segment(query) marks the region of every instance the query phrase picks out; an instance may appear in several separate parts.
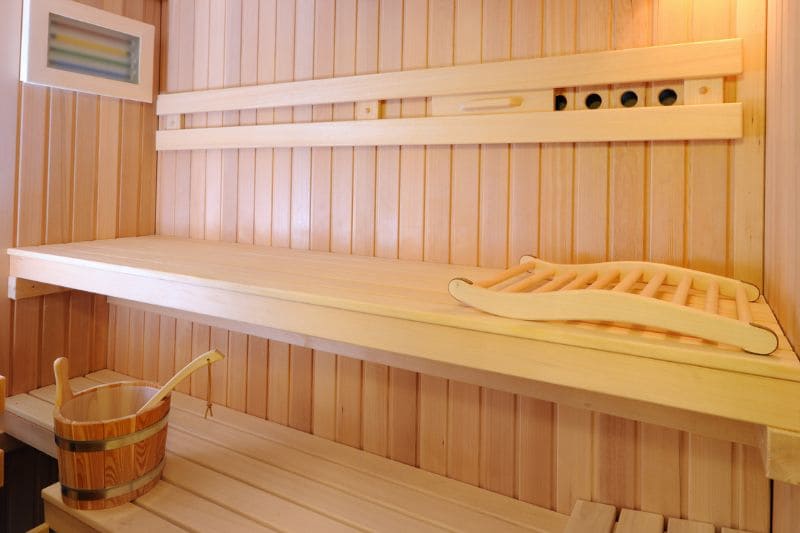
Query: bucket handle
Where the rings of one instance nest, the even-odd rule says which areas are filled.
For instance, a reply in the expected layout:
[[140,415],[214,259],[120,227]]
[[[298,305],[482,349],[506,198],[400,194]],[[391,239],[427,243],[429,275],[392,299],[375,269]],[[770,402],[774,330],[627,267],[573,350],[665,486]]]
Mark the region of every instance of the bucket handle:
[[69,365],[67,357],[59,357],[54,361],[53,366],[54,370],[56,387],[55,402],[56,408],[60,408],[66,402],[73,398],[73,392],[69,380]]

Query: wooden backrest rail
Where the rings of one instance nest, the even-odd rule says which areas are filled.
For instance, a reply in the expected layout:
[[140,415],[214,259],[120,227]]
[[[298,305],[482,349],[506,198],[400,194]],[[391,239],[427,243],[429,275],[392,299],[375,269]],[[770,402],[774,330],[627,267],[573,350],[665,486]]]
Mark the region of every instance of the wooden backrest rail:
[[[497,92],[613,84],[648,81],[719,77],[742,73],[742,40],[737,38],[720,40],[626,49],[552,57],[364,75],[158,95],[156,113],[163,115],[331,103],[351,102],[460,94]],[[490,103],[492,108],[502,103],[514,105],[513,97],[504,97]]]

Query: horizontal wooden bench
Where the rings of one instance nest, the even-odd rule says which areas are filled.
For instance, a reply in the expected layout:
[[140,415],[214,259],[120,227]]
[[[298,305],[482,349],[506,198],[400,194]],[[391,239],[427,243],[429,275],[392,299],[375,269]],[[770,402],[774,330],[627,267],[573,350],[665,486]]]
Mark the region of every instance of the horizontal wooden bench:
[[[610,323],[538,322],[496,316],[463,306],[447,292],[452,278],[488,279],[501,271],[492,269],[155,236],[148,236],[9,249],[11,294],[20,299],[74,288],[110,297],[110,302],[244,333],[545,400],[663,426],[760,448],[768,478],[800,484],[800,460],[794,452],[800,445],[800,362],[763,297],[748,305],[753,322],[776,333],[779,348],[769,356],[752,355],[734,347],[685,336]],[[721,317],[738,318],[737,302],[729,300],[718,306]],[[703,308],[705,300],[689,289],[688,306]],[[670,300],[675,294],[663,290],[653,297]]]
[[[561,532],[566,528],[567,516],[247,415],[221,406],[214,406],[214,418],[204,419],[205,402],[179,393],[173,393],[167,445],[168,454],[163,479],[152,491],[129,504],[103,511],[77,511],[62,505],[58,483],[43,491],[47,522],[55,531],[175,531],[183,528],[198,531],[258,531],[276,529],[286,531],[342,531],[346,530],[415,531],[522,531]],[[49,386],[7,399],[10,416],[27,421],[26,437],[35,429],[41,433],[34,442],[52,441],[52,405],[56,387]],[[108,370],[71,380],[73,390],[81,390],[105,382],[124,380],[128,377]]]
[[[103,532],[242,531],[345,531],[364,530],[389,531],[521,531],[551,533],[664,533],[711,533],[714,525],[589,502],[577,501],[570,516],[564,515],[282,426],[215,404],[213,418],[203,419],[204,401],[179,393],[173,393],[167,448],[167,461],[162,479],[153,490],[133,502],[108,510],[80,511],[63,505],[58,482],[42,490],[47,526],[58,532],[99,531]],[[52,414],[56,386],[52,385],[8,398],[6,422],[18,437],[40,447],[46,442],[45,451],[53,455]],[[126,375],[104,370],[70,380],[76,392],[99,384],[129,379]],[[734,533],[738,530],[722,529],[723,533]]]

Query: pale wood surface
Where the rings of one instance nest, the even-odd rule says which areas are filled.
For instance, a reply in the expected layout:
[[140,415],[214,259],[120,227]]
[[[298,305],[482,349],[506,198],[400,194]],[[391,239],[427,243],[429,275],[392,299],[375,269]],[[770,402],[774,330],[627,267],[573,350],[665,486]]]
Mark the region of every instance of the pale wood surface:
[[[2,162],[4,175],[11,176],[4,184],[0,224],[3,247],[44,242],[64,242],[152,233],[155,228],[155,194],[154,105],[129,102],[124,104],[118,99],[77,94],[73,92],[20,84],[18,67],[22,2],[15,1],[6,7],[3,20],[9,28],[2,33],[8,60],[3,62],[1,97],[4,109]],[[26,302],[8,302],[3,296],[0,308],[0,341],[10,349],[0,350],[0,371],[9,378],[9,390],[15,393],[52,383],[52,362],[56,355],[72,356],[74,372],[79,373],[105,367],[107,349],[108,308],[104,298],[92,298],[86,294],[69,293],[35,298]],[[140,0],[122,3],[117,0],[87,0],[82,3],[152,24],[159,35],[161,7],[157,0]],[[159,72],[156,68],[153,87],[158,88]],[[161,44],[156,38],[156,55]]]
[[742,135],[742,106],[738,103],[640,108],[636,109],[576,111],[568,113],[549,112],[389,119],[299,124],[234,126],[223,128],[194,128],[179,130],[161,130],[156,133],[156,149],[160,151],[281,147],[389,146],[393,145],[507,143],[550,143],[577,142],[716,139],[739,139]]
[[456,89],[461,93],[489,93],[507,90],[519,90],[592,85],[627,82],[701,77],[716,74],[728,75],[740,72],[742,63],[741,41],[737,38],[715,42],[690,43],[645,49],[635,49],[594,52],[559,59],[543,58],[461,67],[432,68],[385,75],[368,75],[313,82],[296,82],[286,85],[276,84],[246,88],[214,90],[183,94],[163,94],[158,98],[157,114],[162,115],[186,113],[376,100],[384,100],[454,94]]
[[[441,290],[447,279],[462,272],[477,278],[492,274],[491,270],[333,255],[329,254],[155,237],[12,250],[12,274],[20,276],[210,315],[368,347],[409,354],[513,375],[575,386],[748,421],[789,428],[800,426],[792,409],[763,409],[746,399],[760,387],[768,387],[777,406],[780,402],[779,390],[791,391],[800,370],[791,351],[764,359],[721,348],[715,349],[685,341],[648,339],[639,333],[608,331],[565,325],[525,322],[493,317],[462,307]],[[399,333],[406,328],[424,328],[424,338],[436,345],[458,330],[458,338],[468,346],[469,335],[490,335],[511,347],[542,341],[574,344],[574,349],[560,344],[539,344],[558,357],[544,355],[550,362],[546,370],[535,363],[535,356],[507,361],[513,366],[500,365],[501,358],[481,362],[467,353],[457,356],[412,346],[423,338]],[[668,380],[710,371],[716,377],[703,388],[677,396],[657,392]],[[603,363],[594,355],[584,361],[580,346],[604,347],[615,352],[641,353],[674,361],[700,363],[706,367],[679,365],[606,352]],[[573,374],[574,364],[617,368],[618,380],[612,384]],[[655,366],[666,364],[671,370],[654,382],[643,386],[641,375],[624,378],[626,368]],[[772,321],[768,306],[755,303],[754,314],[759,320]],[[214,305],[218,298],[235,299],[236,305]],[[726,391],[723,398],[714,397],[715,386]],[[563,366],[564,372],[552,373],[554,361]],[[201,380],[193,380],[192,390],[200,393]],[[306,276],[283,273],[288,266]],[[324,321],[312,319],[315,314],[330,316]],[[214,257],[224,257],[224,268],[219,266]],[[143,312],[130,310],[131,319]],[[699,361],[706,353],[717,356]],[[689,395],[707,398],[695,401]],[[294,309],[305,309],[301,316]],[[142,336],[134,332],[133,341]]]
[[[211,531],[238,526],[253,530],[265,528],[296,531],[312,529],[339,531],[358,529],[404,530],[412,529],[423,531],[448,529],[561,532],[566,522],[565,516],[336,444],[245,415],[221,406],[215,406],[215,419],[202,419],[203,402],[175,392],[168,441],[168,457],[163,479],[152,491],[133,502],[110,510],[87,513],[65,508],[61,502],[57,484],[42,491],[46,503],[100,531],[113,530],[127,520],[132,530],[152,530],[163,517],[177,525],[200,531]],[[103,371],[73,380],[75,390],[127,378],[114,372]],[[25,395],[47,406],[54,400],[54,388],[48,387]],[[48,518],[52,528],[59,522]],[[51,422],[43,420],[45,431]]]
[[611,533],[615,525],[616,511],[615,506],[580,500],[575,504],[571,513],[570,518],[565,529],[565,533],[579,533],[583,532],[604,533]]
[[[375,255],[397,258],[400,226],[404,251],[421,254],[425,249],[436,252],[425,258],[459,264],[513,265],[526,252],[557,260],[647,259],[687,266],[685,251],[700,234],[687,232],[685,142],[627,143],[573,166],[577,149],[570,143],[553,149],[558,158],[550,157],[550,147],[521,143],[510,148],[510,159],[484,157],[493,153],[475,145],[435,148],[453,158],[450,170],[426,163],[434,151],[429,148],[378,147],[375,204],[358,203],[358,220],[373,220]],[[497,24],[480,2],[381,2],[379,17],[363,16],[357,45],[357,13],[370,13],[365,2],[337,1],[335,8],[317,2],[314,33],[328,27],[332,35],[313,39],[330,56],[330,68],[315,60],[315,77],[355,75],[356,50],[363,56],[378,55],[379,72],[441,65],[444,57],[463,65],[507,56],[510,45],[512,58],[546,56],[575,52],[580,37],[583,51],[591,35],[599,49],[691,42],[692,16],[759,43],[765,40],[756,16],[765,11],[765,2],[737,1],[717,17],[711,9],[692,14],[692,2],[501,2]],[[729,168],[730,194],[716,192],[726,199],[726,208],[710,214],[714,227],[726,228],[727,253],[714,258],[711,270],[758,283],[761,277],[760,204],[745,192],[763,181],[758,156],[764,138],[758,121],[746,122],[748,151],[733,147],[737,163]],[[588,475],[597,480],[598,487],[613,486],[607,494],[637,494],[646,509],[680,517],[689,500],[703,496],[699,492],[680,496],[693,460],[680,451],[687,436],[681,431],[649,426],[662,430],[633,449],[651,461],[634,461],[634,473],[609,479],[609,469],[590,460],[585,464]],[[361,443],[365,427],[387,432],[394,423],[404,427],[391,435],[405,435],[410,427],[413,437],[418,411],[396,409],[388,423],[365,425],[363,364],[351,360],[337,368],[333,352],[344,347],[314,340],[314,393],[323,390],[342,401],[333,405],[326,396],[313,396],[314,422],[323,432],[341,427],[349,442]],[[312,249],[350,253],[354,234],[369,242],[368,224],[353,225],[353,151],[349,148],[312,148]],[[448,475],[478,483],[482,385],[504,387],[508,380],[462,371],[448,383]],[[209,85],[170,86],[170,91],[223,87],[223,49],[225,10],[199,2],[195,7],[196,22],[183,25],[179,33],[170,26],[168,38],[169,66],[201,81],[211,71]],[[235,211],[223,211],[219,202],[219,182],[192,166],[192,202],[186,193],[176,202],[174,193],[159,195],[160,211],[193,220],[193,231],[202,234],[208,221],[208,239],[218,239],[220,221],[234,225],[253,202],[242,196]],[[273,149],[257,149],[255,243],[281,243],[291,228],[283,220],[290,210],[285,194],[273,194],[273,178],[278,182],[288,170],[279,165],[273,174]],[[540,455],[533,464],[521,459],[531,442],[529,435],[517,441],[515,478],[521,493],[548,503],[557,484],[567,497],[584,479],[566,477],[549,455]],[[276,51],[281,64],[294,64],[284,43],[276,50],[276,25],[284,35],[294,24],[292,7],[276,12],[276,3],[267,1],[259,11],[258,47],[243,36],[243,49],[258,49],[258,83],[271,83],[275,78]],[[766,531],[763,470],[755,462],[729,464],[734,492],[751,496],[731,502],[731,523],[754,524],[743,529]],[[634,406],[575,391],[556,395],[551,387],[537,387],[537,392],[574,406],[604,406],[605,412],[625,412],[629,419],[658,421],[653,404]],[[745,45],[746,73],[725,83],[736,85],[736,101],[750,102],[756,119],[764,104],[756,78],[763,72],[763,54]],[[576,434],[576,441],[594,443],[599,436],[580,437],[590,430],[596,413],[587,417],[589,429],[554,423],[555,405],[543,401],[542,416],[529,416],[536,421],[535,435],[552,434],[552,445]],[[683,428],[710,433],[730,441],[753,433],[752,428],[674,413],[668,418],[684,422]],[[682,84],[668,80],[637,89],[640,106],[656,104],[659,90],[674,86],[682,103]],[[185,342],[180,327],[192,329],[186,314],[180,320],[175,352],[163,337],[159,360],[173,366]],[[491,205],[510,206],[495,217],[480,214],[479,198],[495,198]],[[451,182],[450,202],[427,201],[428,192]],[[253,379],[248,394],[266,400],[268,376]],[[388,117],[411,111],[410,101],[387,102]],[[344,103],[327,110],[337,120],[353,117],[353,108]],[[599,239],[579,238],[577,221],[592,228]],[[578,172],[590,178],[582,182],[597,186],[598,195],[577,187]],[[188,225],[176,228],[166,223],[159,231],[188,236]],[[273,110],[258,110],[258,123],[273,123]],[[203,34],[211,19],[211,41],[219,43],[203,49]],[[305,344],[307,337],[270,334],[284,341]],[[448,238],[442,243],[439,220],[449,220]],[[257,345],[250,360],[263,360],[266,348]],[[612,438],[606,449],[610,454],[626,441]],[[308,40],[306,24],[296,32],[300,43]],[[717,161],[707,159],[701,162],[700,176]],[[125,363],[129,353],[123,344],[117,358]],[[111,336],[127,337],[127,323]],[[159,175],[169,193],[169,171]],[[205,161],[206,151],[195,151],[191,157]],[[249,332],[262,345],[265,332]],[[416,448],[420,436],[401,441]],[[384,364],[399,364],[398,359],[373,359]],[[452,41],[444,35],[452,19]],[[604,25],[611,38],[600,42]],[[218,151],[208,151],[209,167]],[[407,235],[414,235],[414,246],[407,246]],[[176,320],[163,315],[162,326]],[[527,399],[521,386],[517,402]],[[522,422],[521,411],[514,411],[518,425]],[[169,20],[182,20],[179,9]],[[279,123],[293,120],[283,112]],[[335,11],[334,21],[321,12]],[[377,51],[371,36],[379,34]],[[597,229],[584,222],[598,220]],[[447,52],[448,42],[452,42],[452,55]],[[374,353],[361,351],[368,360]]]
[[670,518],[668,521],[667,533],[712,533],[716,530],[713,524],[674,518]]
[[639,511],[635,511],[628,509],[622,509],[620,513],[618,522],[614,533],[664,533],[664,517],[658,514]]

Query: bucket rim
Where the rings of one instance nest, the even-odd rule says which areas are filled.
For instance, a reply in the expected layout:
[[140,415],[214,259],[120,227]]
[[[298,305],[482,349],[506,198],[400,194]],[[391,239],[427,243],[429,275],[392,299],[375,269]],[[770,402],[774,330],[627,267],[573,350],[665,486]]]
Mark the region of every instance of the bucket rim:
[[[149,413],[161,407],[164,403],[171,401],[171,393],[167,394],[161,401],[152,407],[140,413],[135,412],[129,415],[121,417],[89,421],[77,421],[67,417],[62,414],[63,407],[79,397],[93,393],[100,389],[124,386],[130,387],[137,386],[144,386],[153,388],[157,391],[162,386],[155,382],[142,380],[128,380],[109,383],[102,383],[86,389],[74,394],[72,398],[59,407],[54,407],[53,415],[55,420],[65,425],[82,427],[93,426],[99,424],[118,423],[130,420],[135,419],[139,416]],[[164,416],[168,413],[168,409]]]

